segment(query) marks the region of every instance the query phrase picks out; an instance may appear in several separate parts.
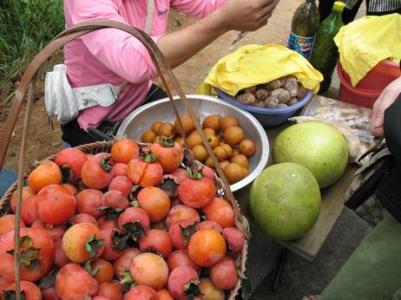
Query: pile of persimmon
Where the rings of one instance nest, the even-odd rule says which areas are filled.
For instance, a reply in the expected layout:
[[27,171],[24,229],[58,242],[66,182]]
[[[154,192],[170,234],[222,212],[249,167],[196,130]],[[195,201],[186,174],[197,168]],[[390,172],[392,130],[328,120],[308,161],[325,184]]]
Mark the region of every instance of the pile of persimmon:
[[[246,138],[244,132],[236,118],[230,115],[222,117],[215,115],[209,115],[202,121],[202,125],[204,133],[229,182],[232,183],[238,182],[249,174],[249,158],[253,156],[256,150],[255,143],[251,140]],[[211,159],[208,154],[199,134],[195,129],[195,127],[189,115],[183,113],[180,117],[184,133],[187,135],[189,148],[191,149],[196,159],[212,168],[214,167]],[[184,141],[179,128],[177,119],[174,124],[166,122],[154,122],[149,130],[145,131],[142,135],[142,142],[149,143],[157,142],[164,139],[172,139],[184,147]]]
[[[114,142],[110,153],[86,154],[76,148],[67,148],[60,151],[53,161],[45,160],[35,167],[27,176],[26,185],[22,190],[20,241],[18,250],[20,259],[20,287],[25,300],[87,300],[199,299],[224,299],[238,282],[236,263],[244,246],[245,241],[243,233],[235,227],[234,212],[229,202],[218,196],[214,173],[211,168],[198,164],[184,168],[184,150],[178,143],[139,145],[132,140],[122,139]],[[10,213],[0,217],[0,299],[15,299],[14,246],[14,236],[16,217],[17,196],[15,192],[10,202]]]

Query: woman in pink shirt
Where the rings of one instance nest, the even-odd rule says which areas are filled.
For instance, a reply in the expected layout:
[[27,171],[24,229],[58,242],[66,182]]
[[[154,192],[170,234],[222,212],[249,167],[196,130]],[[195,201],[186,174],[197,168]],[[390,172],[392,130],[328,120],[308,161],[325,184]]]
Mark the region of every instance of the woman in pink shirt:
[[[64,8],[66,27],[88,20],[107,19],[125,23],[143,30],[147,27],[148,33],[158,45],[170,65],[175,67],[181,64],[217,38],[229,30],[252,31],[264,26],[267,22],[279,0],[84,0],[64,0]],[[97,105],[81,110],[75,119],[62,126],[63,140],[73,146],[106,138],[101,134],[112,135],[122,120],[134,109],[145,102],[165,97],[164,92],[150,81],[157,76],[157,72],[145,47],[135,38],[125,32],[114,29],[103,29],[88,34],[66,45],[64,49],[66,70],[69,83],[73,89],[98,86],[106,84],[121,88],[113,104],[106,106]],[[198,22],[181,30],[171,33],[166,33],[170,8],[198,18]]]

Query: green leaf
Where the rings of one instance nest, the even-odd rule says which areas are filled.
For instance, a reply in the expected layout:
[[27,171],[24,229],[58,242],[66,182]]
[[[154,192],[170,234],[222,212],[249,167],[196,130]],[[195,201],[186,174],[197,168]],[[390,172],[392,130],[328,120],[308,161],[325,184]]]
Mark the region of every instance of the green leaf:
[[104,157],[103,159],[102,157],[100,164],[103,170],[109,173],[112,169],[112,165],[110,163],[110,159],[112,158],[108,157]]
[[170,199],[172,199],[176,197],[177,192],[177,188],[178,186],[173,179],[169,178],[165,178],[159,185],[159,186],[162,190],[166,192]]
[[123,209],[122,208],[104,207],[100,207],[96,209],[103,212],[104,212],[106,221],[107,220],[114,220],[118,218],[123,211]]
[[197,224],[198,223],[195,223],[186,227],[185,228],[180,225],[179,226],[181,230],[182,234],[184,238],[184,242],[185,246],[187,245],[192,236],[197,230],[196,228]]
[[199,286],[200,282],[199,280],[195,280],[190,282],[184,286],[184,291],[187,300],[192,300],[198,296],[201,296],[202,294],[198,286]]
[[145,235],[145,231],[140,222],[136,221],[128,223],[127,223],[123,225],[123,234],[128,234],[133,241],[138,242],[141,237]]
[[[3,290],[3,299],[6,300],[16,300],[16,292],[12,290]],[[25,300],[25,293],[23,290],[20,294],[20,300]]]
[[94,269],[92,265],[94,261],[90,260],[89,261],[85,263],[84,268],[92,277],[95,277],[99,271],[99,269],[97,268]]
[[85,245],[85,248],[86,250],[89,254],[91,258],[95,257],[97,253],[98,250],[103,246],[104,242],[104,240],[102,239],[96,239],[96,237],[95,235],[91,235],[88,239]]
[[112,247],[115,249],[120,250],[124,250],[128,248],[129,246],[128,242],[131,237],[130,233],[118,232],[120,231],[114,230],[116,231],[112,231]]
[[65,164],[60,167],[62,174],[63,182],[70,182],[73,177],[73,173],[71,168],[70,167],[70,166]]
[[124,288],[128,290],[129,289],[135,286],[135,282],[132,277],[129,271],[125,271],[123,276],[119,282]]

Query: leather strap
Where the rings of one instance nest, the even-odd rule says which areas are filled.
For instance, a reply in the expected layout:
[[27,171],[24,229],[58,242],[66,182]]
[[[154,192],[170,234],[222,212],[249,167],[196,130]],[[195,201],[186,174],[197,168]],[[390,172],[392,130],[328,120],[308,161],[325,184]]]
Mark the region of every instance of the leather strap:
[[[227,179],[214,154],[183,90],[161,52],[153,40],[145,33],[141,30],[119,22],[107,20],[97,20],[84,22],[75,25],[65,30],[58,35],[40,52],[35,57],[27,68],[21,79],[15,95],[11,111],[1,133],[0,156],[0,168],[3,167],[6,154],[15,125],[30,83],[43,63],[58,49],[67,43],[82,36],[90,32],[106,28],[115,28],[127,32],[142,42],[147,49],[158,71],[165,90],[168,95],[181,128],[182,127],[177,107],[168,84],[164,75],[167,75],[186,111],[195,125],[195,127],[200,136],[205,147],[215,167],[216,171],[222,182],[224,193],[227,199],[231,202],[234,210],[242,223],[243,219],[242,216],[231,191]],[[238,223],[238,225],[245,233],[249,232],[247,228],[243,228],[242,224]],[[184,134],[184,139],[187,145],[186,137]],[[21,153],[25,150],[21,148]],[[20,164],[24,164],[23,159]],[[29,126],[29,124],[24,125]]]

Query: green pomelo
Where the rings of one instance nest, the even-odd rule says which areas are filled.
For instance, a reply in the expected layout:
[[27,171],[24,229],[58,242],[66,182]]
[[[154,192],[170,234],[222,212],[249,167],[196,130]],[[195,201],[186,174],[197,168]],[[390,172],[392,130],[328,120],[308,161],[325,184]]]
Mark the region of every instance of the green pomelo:
[[273,158],[276,163],[291,162],[300,163],[309,169],[318,181],[320,188],[326,187],[336,182],[341,177],[345,170],[348,162],[348,145],[341,132],[334,127],[328,124],[320,122],[306,122],[291,126],[280,133],[275,142],[273,149]]
[[320,190],[317,181],[309,170],[305,167],[296,163],[281,163],[269,167],[260,174],[253,183],[250,194],[250,209],[254,220],[266,234],[277,240],[292,240],[302,237],[315,223],[320,213],[321,199]]

